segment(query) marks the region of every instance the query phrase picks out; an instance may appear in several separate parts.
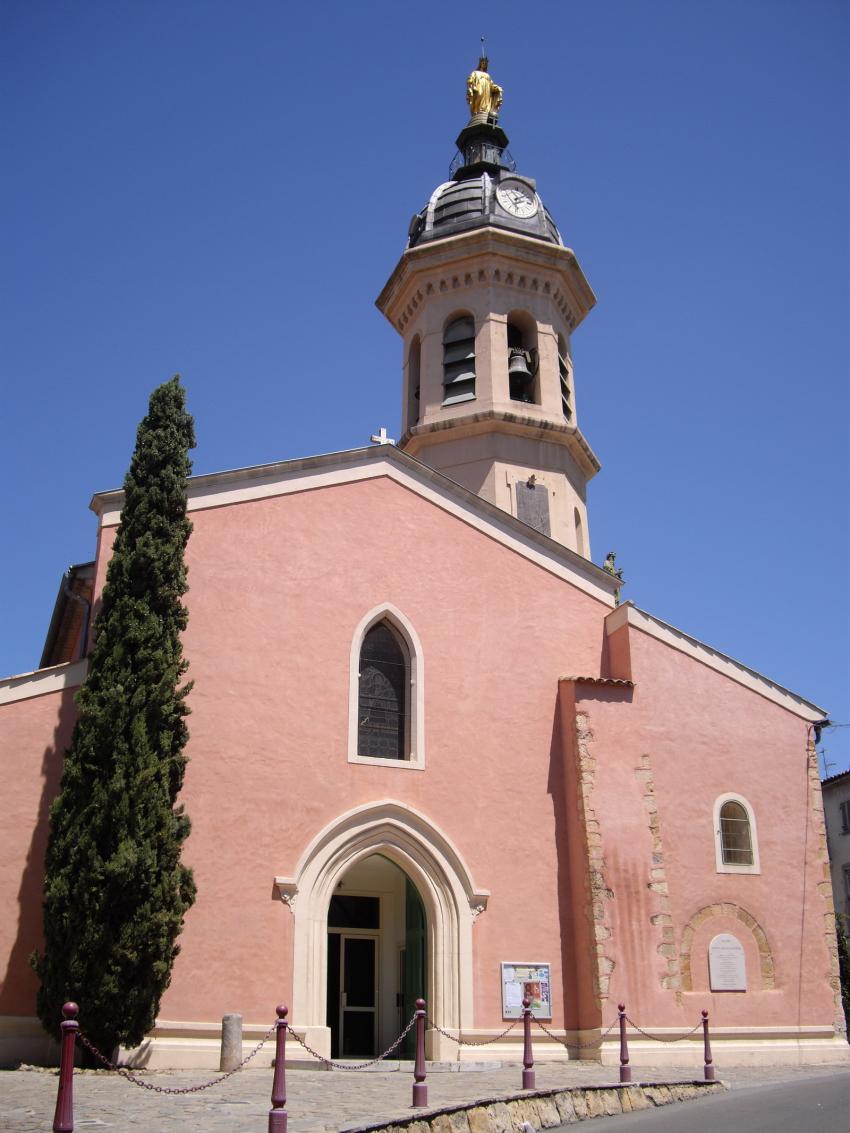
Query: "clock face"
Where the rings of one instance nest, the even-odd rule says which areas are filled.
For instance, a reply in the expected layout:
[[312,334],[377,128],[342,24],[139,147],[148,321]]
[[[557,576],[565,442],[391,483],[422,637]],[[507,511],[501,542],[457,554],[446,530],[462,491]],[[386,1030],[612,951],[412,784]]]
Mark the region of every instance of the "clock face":
[[538,211],[538,202],[536,196],[530,188],[520,181],[510,180],[501,183],[496,192],[497,199],[502,208],[512,215],[523,219],[532,217]]

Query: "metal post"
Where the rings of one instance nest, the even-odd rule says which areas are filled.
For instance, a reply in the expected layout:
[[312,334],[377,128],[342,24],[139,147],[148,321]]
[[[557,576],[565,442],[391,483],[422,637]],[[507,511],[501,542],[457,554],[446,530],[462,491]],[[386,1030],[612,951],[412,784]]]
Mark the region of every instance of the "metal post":
[[60,1025],[61,1033],[61,1051],[59,1083],[53,1125],[53,1133],[73,1133],[74,1127],[73,1102],[73,1076],[76,1036],[80,1025],[75,1021],[79,1011],[78,1005],[73,1002],[66,1002],[62,1009],[63,1021]]
[[709,1014],[707,1010],[701,1011],[702,1019],[704,1042],[704,1079],[707,1081],[715,1081],[715,1069],[713,1062],[711,1051],[709,1035]]
[[626,1012],[625,1005],[621,1003],[618,1007],[620,1038],[620,1066],[619,1079],[620,1083],[630,1083],[632,1079],[628,1048],[626,1029]]
[[426,1004],[424,999],[416,999],[415,1019],[416,1043],[414,1069],[414,1083],[412,1089],[412,1107],[425,1107],[428,1103],[426,1079],[425,1052],[425,1038]]
[[279,1005],[276,1009],[277,1018],[276,1027],[276,1048],[273,1086],[271,1098],[272,1108],[269,1113],[268,1124],[268,1133],[287,1133],[286,1094],[285,1065],[287,1020],[288,1008],[284,1005]]
[[525,997],[522,1001],[523,1015],[523,1058],[522,1089],[534,1089],[536,1080],[535,1072],[533,1068],[533,1058],[531,1034],[531,1000]]

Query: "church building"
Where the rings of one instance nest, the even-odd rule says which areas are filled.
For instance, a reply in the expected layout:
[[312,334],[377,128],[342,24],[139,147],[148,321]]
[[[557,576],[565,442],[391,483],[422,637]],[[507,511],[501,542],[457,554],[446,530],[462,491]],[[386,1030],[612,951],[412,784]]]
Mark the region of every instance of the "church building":
[[[717,1062],[815,1063],[846,1058],[830,883],[813,728],[826,711],[626,600],[611,556],[603,568],[592,557],[586,486],[601,465],[581,427],[571,341],[596,301],[590,285],[529,176],[514,167],[498,117],[502,96],[483,58],[467,84],[469,111],[450,178],[432,190],[376,303],[402,343],[401,434],[365,448],[194,477],[189,481],[188,624],[183,640],[193,682],[183,802],[193,825],[183,853],[199,889],[155,1030],[134,1057],[148,1066],[216,1066],[221,1015],[242,1013],[247,1044],[270,1026],[276,1002],[286,1002],[297,1034],[322,1054],[361,1059],[386,1049],[408,1022],[417,996],[427,999],[429,1058],[481,1057],[455,1039],[478,1042],[498,1036],[518,1018],[524,994],[552,1036],[535,1031],[535,1057],[617,1059],[612,1023],[620,1001],[643,1030],[667,1038],[690,1031],[709,1010]],[[35,1014],[36,979],[27,960],[41,942],[41,897],[49,805],[58,788],[92,627],[123,503],[118,489],[93,496],[99,532],[93,562],[72,569],[63,580],[39,670],[0,681],[0,739],[4,792],[0,863],[0,1064],[44,1060],[51,1051]],[[699,1038],[673,1046],[634,1034],[633,1063],[699,1062]],[[517,1058],[521,1047],[519,1024],[489,1049],[494,1057]]]

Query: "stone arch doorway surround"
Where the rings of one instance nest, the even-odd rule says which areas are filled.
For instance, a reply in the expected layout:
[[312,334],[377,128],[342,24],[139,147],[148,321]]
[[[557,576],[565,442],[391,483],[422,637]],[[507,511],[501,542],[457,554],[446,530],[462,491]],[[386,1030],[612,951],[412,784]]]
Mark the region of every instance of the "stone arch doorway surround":
[[[291,1022],[300,1031],[304,1028],[306,1041],[326,1056],[330,1054],[330,1032],[326,1024],[328,907],[335,888],[349,868],[372,854],[382,854],[405,872],[416,887],[424,905],[427,925],[428,985],[428,1014],[438,1025],[453,1033],[473,1026],[473,980],[472,931],[475,918],[486,908],[489,892],[476,886],[459,850],[442,830],[417,810],[395,800],[381,800],[351,809],[333,820],[313,838],[301,856],[293,876],[275,878],[280,897],[290,906],[294,919],[293,984]],[[455,1057],[454,1045],[436,1032],[429,1033],[430,1058]]]

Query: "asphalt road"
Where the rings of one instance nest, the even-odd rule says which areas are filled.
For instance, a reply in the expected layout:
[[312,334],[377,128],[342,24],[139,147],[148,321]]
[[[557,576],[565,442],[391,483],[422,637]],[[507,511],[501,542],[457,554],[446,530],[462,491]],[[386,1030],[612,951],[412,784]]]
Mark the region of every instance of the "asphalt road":
[[[587,1133],[630,1133],[649,1129],[656,1133],[793,1133],[850,1133],[850,1070],[843,1069],[833,1074],[793,1082],[740,1088],[694,1101],[607,1118],[596,1118],[587,1123]],[[576,1125],[572,1124],[558,1128],[575,1133]]]

